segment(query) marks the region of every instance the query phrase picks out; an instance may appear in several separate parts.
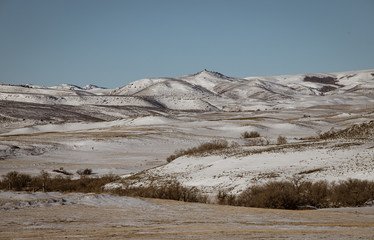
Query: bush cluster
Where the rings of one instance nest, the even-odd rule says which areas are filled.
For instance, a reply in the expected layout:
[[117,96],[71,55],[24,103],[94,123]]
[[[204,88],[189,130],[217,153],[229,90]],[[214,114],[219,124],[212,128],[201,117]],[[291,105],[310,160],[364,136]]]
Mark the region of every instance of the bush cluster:
[[214,152],[212,151],[223,149],[229,147],[229,143],[225,140],[213,140],[213,141],[200,144],[199,146],[191,148],[184,150],[178,150],[172,155],[167,158],[167,162],[170,162],[174,160],[179,157],[186,155],[195,155]]
[[259,137],[255,138],[252,138],[248,139],[245,145],[248,146],[266,146],[270,144],[270,142],[268,138],[264,137]]
[[3,175],[3,179],[0,183],[1,190],[2,189],[16,190],[19,191],[23,189],[29,185],[34,179],[32,179],[30,175],[25,174],[16,172],[17,171],[13,171],[11,172],[10,172],[4,176]]
[[[229,194],[224,191],[220,191],[217,195],[217,200],[219,204],[223,204],[239,206],[282,209],[298,209],[304,206],[313,206],[318,208],[335,207],[353,207],[362,206],[367,202],[374,200],[374,181],[350,179],[344,181],[328,183],[327,181],[320,181],[316,182],[306,181],[298,177],[294,177],[293,179],[281,181],[272,181],[262,185],[256,185],[248,188],[238,195]],[[102,177],[95,178],[83,176],[79,179],[71,179],[70,176],[59,176],[52,177],[47,172],[43,171],[37,176],[33,177],[29,175],[14,171],[6,174],[0,182],[0,189],[4,190],[29,191],[48,191],[71,192],[82,192],[86,193],[91,192],[102,193],[104,185],[119,180],[119,177],[112,175],[106,175]],[[167,199],[189,202],[197,202],[206,203],[208,199],[206,195],[201,194],[196,188],[190,188],[183,186],[175,180],[158,184],[152,184],[148,186],[126,187],[113,190],[113,192],[122,195],[137,197],[143,197]]]
[[6,190],[25,191],[48,191],[71,192],[83,192],[87,193],[90,192],[102,192],[102,186],[108,183],[115,181],[119,179],[117,176],[111,175],[104,175],[104,176],[95,178],[82,176],[80,179],[73,179],[69,176],[64,176],[58,175],[52,178],[47,172],[43,171],[37,176],[32,176],[14,171],[6,174],[0,182],[0,189]]
[[152,184],[148,186],[127,187],[119,188],[112,191],[120,195],[136,197],[156,198],[165,199],[175,200],[187,202],[195,202],[206,203],[208,198],[204,195],[200,194],[196,188],[190,188],[182,186],[178,181],[174,180],[160,184]]
[[365,180],[351,179],[344,181],[329,183],[326,181],[319,181],[314,183],[309,181],[304,181],[299,178],[295,178],[287,181],[274,181],[261,185],[253,186],[247,189],[237,196],[231,195],[220,191],[217,196],[218,203],[223,204],[251,207],[285,209],[297,209],[303,206],[313,206],[318,208],[335,207],[354,207],[361,206],[366,202],[374,199],[374,182]]
[[247,138],[256,138],[260,137],[260,134],[256,131],[252,131],[250,132],[246,131],[241,134],[242,138],[246,139]]
[[282,136],[278,136],[277,140],[277,144],[280,145],[287,144],[287,139],[286,138]]
[[[27,191],[48,191],[68,192],[99,193],[104,192],[103,186],[107,184],[119,180],[119,177],[114,175],[106,175],[94,178],[82,175],[79,179],[73,179],[69,176],[58,175],[52,178],[49,173],[43,171],[37,176],[32,176],[14,171],[3,176],[3,178],[0,182],[0,189],[4,190]],[[178,181],[175,180],[160,184],[152,184],[149,186],[129,187],[116,189],[111,192],[126,196],[168,199],[189,202],[197,202],[206,203],[208,198],[202,194],[195,188],[190,188],[182,186]]]

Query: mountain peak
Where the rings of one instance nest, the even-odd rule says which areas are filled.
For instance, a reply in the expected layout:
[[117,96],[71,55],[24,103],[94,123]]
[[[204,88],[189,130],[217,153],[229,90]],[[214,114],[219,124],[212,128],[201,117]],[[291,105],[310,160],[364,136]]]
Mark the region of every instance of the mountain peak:
[[207,76],[219,78],[226,78],[224,79],[230,78],[218,72],[212,71],[210,71],[206,69],[205,69],[193,75],[196,76]]
[[82,88],[76,85],[69,84],[63,83],[65,84],[60,84],[56,86],[48,87],[52,89],[68,90],[82,90]]
[[97,86],[98,85],[89,84],[85,86],[81,89],[87,90],[100,89],[105,89],[105,88]]

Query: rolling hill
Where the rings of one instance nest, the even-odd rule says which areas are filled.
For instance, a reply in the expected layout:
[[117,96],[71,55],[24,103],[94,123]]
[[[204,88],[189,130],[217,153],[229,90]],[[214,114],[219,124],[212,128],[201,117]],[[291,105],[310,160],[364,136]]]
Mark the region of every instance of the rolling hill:
[[369,101],[373,99],[374,77],[374,70],[355,71],[338,73],[287,75],[280,76],[258,77],[239,78],[229,77],[219,73],[205,70],[195,74],[183,76],[176,78],[153,78],[143,79],[133,82],[111,92],[110,95],[121,96],[134,96],[151,98],[168,108],[182,110],[191,110],[192,106],[184,101],[191,101],[195,104],[199,103],[201,111],[210,110],[236,111],[239,110],[254,110],[264,108],[284,107],[288,105],[300,104],[300,100],[307,104],[306,100],[316,101],[320,104],[329,104],[334,101],[345,102],[350,102],[354,99],[360,99]]
[[336,73],[324,73],[238,78],[226,76],[220,73],[204,70],[195,74],[187,75],[174,78],[148,78],[135,81],[117,89],[106,89],[92,85],[88,85],[82,88],[78,86],[67,84],[49,87],[36,86],[31,84],[21,85],[0,84],[0,100],[34,103],[38,104],[67,105],[133,106],[158,108],[165,110],[200,111],[244,111],[261,109],[284,108],[299,106],[323,105],[336,103],[343,104],[352,104],[356,101],[365,102],[373,102],[374,94],[374,70],[367,70]]

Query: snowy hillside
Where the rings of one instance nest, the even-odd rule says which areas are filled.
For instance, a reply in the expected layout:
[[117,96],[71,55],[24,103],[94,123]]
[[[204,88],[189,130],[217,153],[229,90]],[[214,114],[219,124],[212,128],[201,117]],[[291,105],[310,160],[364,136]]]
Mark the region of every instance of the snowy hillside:
[[30,84],[24,85],[14,85],[0,84],[0,100],[34,103],[40,104],[77,105],[129,106],[152,107],[169,110],[188,110],[209,112],[214,111],[242,111],[302,107],[319,105],[367,103],[373,102],[374,96],[374,70],[368,70],[337,73],[306,74],[239,78],[229,77],[219,73],[204,70],[198,73],[174,78],[149,78],[136,81],[114,90],[88,85],[82,88],[74,85],[66,84],[50,87],[35,86]]
[[357,97],[364,101],[373,101],[374,75],[374,70],[355,71],[339,73],[287,75],[280,76],[237,78],[229,77],[219,73],[204,70],[196,74],[188,75],[175,78],[165,78],[143,79],[130,83],[123,87],[112,92],[111,95],[122,96],[139,96],[152,98],[159,102],[164,102],[177,101],[179,104],[165,105],[169,109],[190,110],[191,106],[180,100],[198,100],[214,107],[210,108],[201,107],[201,111],[216,109],[227,111],[248,110],[252,110],[268,108],[284,108],[293,107],[297,104],[301,104],[299,100],[308,101],[313,101],[314,106],[317,102],[322,105],[326,104],[330,104],[334,101],[339,101],[339,103],[351,103]]
[[[374,134],[374,120],[360,125],[354,125],[339,132],[330,132],[322,137],[302,139],[288,137],[289,143],[277,143],[271,136],[254,138],[240,141],[236,140],[223,147],[212,150],[188,150],[170,159],[168,164],[137,173],[114,183],[108,184],[107,188],[148,186],[152,184],[161,185],[174,180],[180,182],[183,186],[194,187],[214,198],[220,191],[225,191],[235,195],[240,193],[251,185],[262,184],[270,181],[283,180],[298,177],[305,180],[318,181],[324,180],[333,181],[352,179],[373,180],[374,160],[373,138]],[[295,136],[295,132],[302,131],[307,135],[307,128],[303,129],[295,124],[288,127],[288,131],[283,132]],[[286,127],[276,123],[271,131],[274,133],[281,128]],[[228,130],[230,125],[226,123],[226,127]]]
[[374,70],[365,70],[361,71],[354,71],[331,73],[304,74],[292,75],[287,75],[267,77],[251,77],[245,78],[249,80],[259,79],[265,81],[283,84],[288,86],[294,89],[299,89],[308,88],[314,91],[315,93],[320,95],[327,94],[333,95],[334,94],[349,93],[354,91],[354,89],[361,88],[367,89],[369,94],[372,94],[368,89],[373,89],[374,85]]

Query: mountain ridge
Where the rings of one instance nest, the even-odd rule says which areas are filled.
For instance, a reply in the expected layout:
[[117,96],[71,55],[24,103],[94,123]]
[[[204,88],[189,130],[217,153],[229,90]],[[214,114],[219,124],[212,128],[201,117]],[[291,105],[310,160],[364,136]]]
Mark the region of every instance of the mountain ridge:
[[273,76],[265,76],[241,78],[227,76],[221,73],[204,69],[197,73],[178,77],[146,78],[135,81],[116,89],[107,89],[93,85],[88,85],[84,87],[68,84],[62,84],[50,87],[45,87],[28,84],[24,85],[16,85],[4,84],[0,85],[0,100],[23,101],[45,104],[88,105],[135,106],[155,106],[163,109],[178,110],[209,111],[248,111],[260,109],[283,108],[302,106],[325,105],[333,102],[348,103],[353,103],[357,100],[371,102],[374,98],[374,69],[331,73],[313,73]]
[[[220,73],[211,71],[205,69],[195,74],[186,75],[174,78],[149,78],[137,80],[111,92],[111,95],[126,96],[139,96],[157,99],[161,98],[194,99],[203,101],[219,109],[231,109],[227,106],[236,106],[232,109],[253,110],[253,105],[270,106],[275,106],[282,102],[287,102],[290,104],[298,99],[305,99],[305,97],[324,97],[334,95],[345,100],[355,92],[360,96],[367,96],[372,95],[371,90],[374,86],[374,70],[369,70],[351,71],[335,73],[321,73],[255,77],[241,78],[230,77]],[[319,101],[324,99],[320,98]]]

